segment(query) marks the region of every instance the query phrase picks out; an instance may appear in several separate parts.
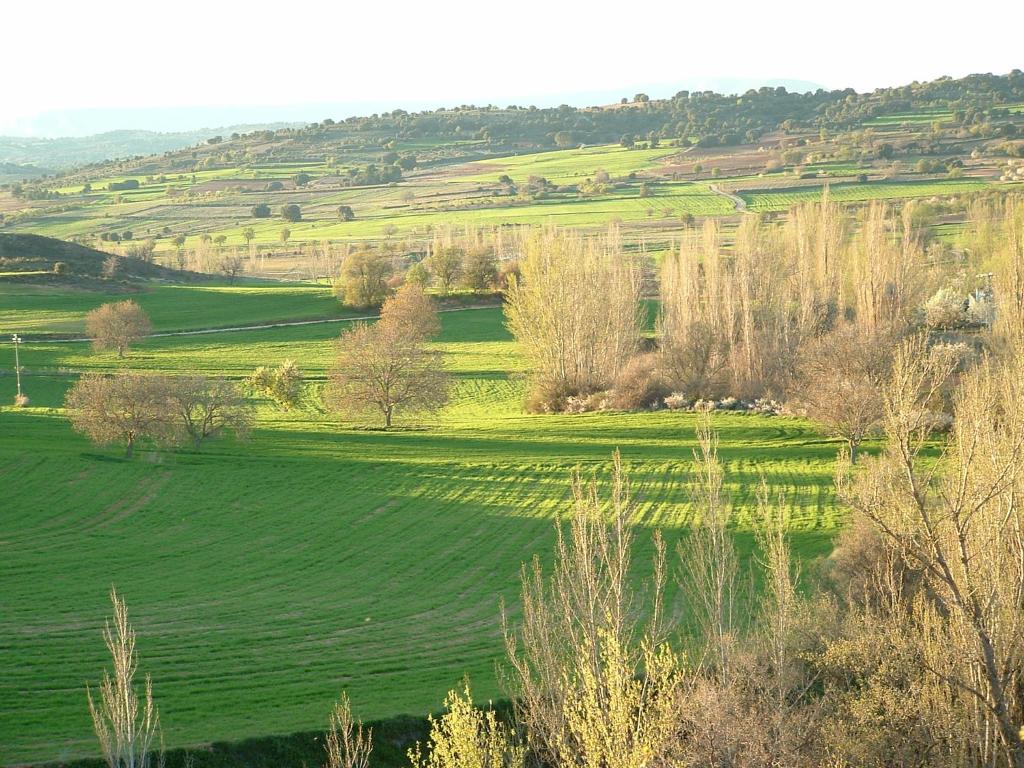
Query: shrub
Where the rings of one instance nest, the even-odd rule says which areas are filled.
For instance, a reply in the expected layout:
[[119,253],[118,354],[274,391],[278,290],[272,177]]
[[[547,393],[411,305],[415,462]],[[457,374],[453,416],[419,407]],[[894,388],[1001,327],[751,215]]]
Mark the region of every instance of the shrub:
[[960,327],[967,322],[967,315],[964,298],[953,289],[948,287],[939,289],[933,296],[929,298],[924,307],[925,323],[930,329],[947,329]]
[[276,370],[261,365],[251,374],[247,381],[248,386],[254,391],[265,396],[274,401],[283,409],[288,410],[300,403],[303,391],[304,377],[294,361],[286,360]]
[[265,203],[260,203],[252,207],[251,211],[251,215],[256,218],[267,218],[271,216],[271,209],[269,205]]
[[633,410],[657,408],[662,404],[665,397],[671,393],[660,376],[657,367],[657,356],[651,353],[647,353],[635,357],[627,363],[614,383],[609,399],[609,407],[619,410]]
[[286,221],[293,222],[301,221],[301,208],[296,204],[288,204],[281,207],[280,213],[282,218]]
[[693,407],[693,399],[680,392],[674,392],[665,397],[663,401],[666,408],[670,410],[687,410]]

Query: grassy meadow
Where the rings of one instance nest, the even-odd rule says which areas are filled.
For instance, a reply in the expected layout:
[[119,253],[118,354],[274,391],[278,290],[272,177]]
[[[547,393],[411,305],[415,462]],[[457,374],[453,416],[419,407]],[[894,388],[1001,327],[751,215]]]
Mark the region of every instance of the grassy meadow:
[[[522,365],[497,307],[444,313],[440,345],[456,381],[451,404],[436,418],[407,420],[391,433],[343,423],[321,410],[316,395],[330,363],[339,323],[148,339],[123,362],[79,342],[46,343],[40,333],[75,334],[85,310],[108,297],[97,294],[37,294],[19,289],[0,293],[1,330],[23,332],[24,388],[33,401],[29,409],[0,408],[0,584],[0,697],[6,702],[0,724],[0,763],[15,764],[96,755],[83,689],[97,682],[107,661],[101,633],[112,583],[124,594],[136,628],[142,671],[151,673],[169,747],[322,728],[334,699],[346,689],[363,719],[437,710],[447,690],[468,672],[479,700],[500,697],[496,667],[503,655],[499,617],[502,599],[515,613],[519,569],[533,554],[550,555],[554,520],[566,511],[573,471],[605,480],[615,448],[623,452],[643,529],[635,562],[640,576],[649,562],[651,529],[661,528],[672,547],[693,520],[688,486],[695,443],[693,415],[673,412],[531,416],[522,412]],[[97,449],[71,430],[61,410],[63,394],[78,372],[123,366],[156,371],[217,373],[235,377],[285,358],[296,359],[311,383],[307,407],[289,413],[264,404],[250,442],[211,441],[201,451],[146,452],[127,462],[117,449]],[[830,490],[836,445],[796,419],[715,414],[744,553],[750,553],[754,489],[760,477],[785,496],[795,552],[806,561],[821,557],[842,520]],[[159,287],[135,296],[162,329],[338,315],[324,288],[310,284],[275,287]],[[0,349],[0,386],[13,395],[11,348]],[[686,610],[670,580],[669,608],[683,617]]]

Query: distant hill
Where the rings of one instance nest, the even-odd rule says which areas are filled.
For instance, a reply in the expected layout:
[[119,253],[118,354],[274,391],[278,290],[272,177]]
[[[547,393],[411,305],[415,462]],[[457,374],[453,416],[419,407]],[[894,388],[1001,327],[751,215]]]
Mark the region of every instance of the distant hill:
[[[36,235],[0,233],[0,280],[39,283],[76,283],[87,287],[97,283],[110,284],[110,279],[104,277],[104,266],[111,254],[66,241]],[[134,258],[119,257],[115,281],[165,280],[179,282],[200,276],[169,269]],[[66,266],[60,274],[54,270],[57,263],[62,263]]]
[[[66,170],[84,165],[112,160],[162,154],[195,145],[217,136],[225,138],[237,133],[293,127],[297,124],[280,122],[268,124],[246,124],[179,132],[158,132],[143,130],[118,130],[89,136],[60,138],[41,138],[0,136],[0,174],[5,165],[21,166],[28,165],[59,170]],[[32,177],[30,171],[18,176],[15,170],[16,179]]]

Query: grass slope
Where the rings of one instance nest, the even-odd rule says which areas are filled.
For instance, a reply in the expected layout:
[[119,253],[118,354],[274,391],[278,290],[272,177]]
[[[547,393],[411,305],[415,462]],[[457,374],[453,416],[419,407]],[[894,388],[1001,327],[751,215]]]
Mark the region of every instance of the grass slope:
[[[644,530],[661,527],[672,544],[693,520],[687,487],[694,444],[692,415],[669,413],[532,416],[521,413],[521,366],[497,308],[446,314],[442,341],[458,383],[452,405],[438,418],[389,433],[348,428],[313,409],[289,414],[265,407],[251,443],[217,442],[197,454],[186,451],[122,460],[115,450],[97,450],[71,431],[58,407],[75,370],[111,368],[115,358],[92,355],[84,344],[25,344],[29,410],[0,409],[0,583],[5,584],[0,604],[0,761],[7,764],[96,754],[84,698],[84,683],[97,680],[106,660],[100,633],[111,583],[124,592],[136,626],[143,669],[152,673],[169,746],[320,729],[335,697],[346,688],[364,719],[438,709],[447,689],[468,673],[481,700],[498,696],[495,665],[502,656],[498,602],[516,603],[519,567],[535,552],[547,558],[553,541],[552,521],[565,510],[573,470],[606,478],[612,450],[620,448],[629,468]],[[748,530],[755,505],[751,493],[761,475],[786,496],[796,551],[804,559],[822,555],[841,518],[830,491],[835,446],[798,420],[720,414],[715,421],[741,530]],[[245,373],[257,364],[294,356],[314,378],[327,370],[337,324],[205,336],[152,339],[128,363],[155,370]],[[649,560],[650,535],[643,533],[636,559],[640,573]],[[668,605],[678,613],[686,610],[673,590]]]

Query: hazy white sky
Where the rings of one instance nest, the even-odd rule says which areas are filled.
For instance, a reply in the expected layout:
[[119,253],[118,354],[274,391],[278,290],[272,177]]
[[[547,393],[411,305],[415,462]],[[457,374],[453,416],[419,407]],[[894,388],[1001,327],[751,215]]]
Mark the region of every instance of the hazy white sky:
[[92,2],[29,0],[3,3],[0,65],[3,81],[0,130],[41,112],[82,108],[385,103],[393,104],[526,103],[639,87],[673,93],[672,85],[719,78],[786,78],[864,90],[944,75],[1007,71],[1024,65],[1020,46],[1004,33],[1021,31],[1024,3],[972,0],[947,13],[939,3],[901,0],[845,2],[710,2],[649,0],[633,3],[562,0],[391,2],[356,0],[309,2],[210,0],[96,0]]

